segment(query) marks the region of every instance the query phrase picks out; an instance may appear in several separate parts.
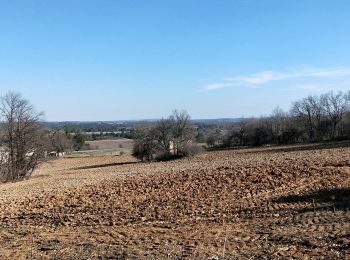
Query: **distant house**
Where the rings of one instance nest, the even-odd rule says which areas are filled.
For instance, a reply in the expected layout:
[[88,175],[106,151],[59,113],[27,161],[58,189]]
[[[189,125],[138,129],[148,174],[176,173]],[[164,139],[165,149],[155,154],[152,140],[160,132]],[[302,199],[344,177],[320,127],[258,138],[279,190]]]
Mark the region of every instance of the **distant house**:
[[46,154],[48,155],[46,156],[51,157],[61,157],[65,156],[65,152],[62,152],[52,151]]
[[5,151],[2,149],[0,149],[0,164],[7,162],[9,158],[9,153]]
[[175,142],[171,140],[170,142],[169,140],[169,152],[174,155],[176,154],[176,147]]
[[[177,144],[175,141],[171,140],[169,142],[169,152],[174,155],[176,155],[178,153],[178,149],[179,151],[183,151],[184,146],[189,145],[187,144],[192,144],[193,142],[192,140],[188,140],[183,143]],[[182,145],[179,147],[177,146]]]
[[[3,149],[1,150],[0,151],[0,164],[7,162],[9,159],[9,152],[8,152]],[[30,152],[26,153],[26,158],[29,158],[33,156],[34,155],[34,151],[32,152]]]

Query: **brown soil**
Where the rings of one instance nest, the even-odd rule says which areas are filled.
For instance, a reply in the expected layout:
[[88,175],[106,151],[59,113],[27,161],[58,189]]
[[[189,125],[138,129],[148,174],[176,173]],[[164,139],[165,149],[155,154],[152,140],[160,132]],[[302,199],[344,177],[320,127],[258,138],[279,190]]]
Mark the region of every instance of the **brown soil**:
[[215,259],[238,258],[248,259],[261,258],[324,258],[329,259],[350,257],[350,148],[317,149],[313,147],[286,149],[278,148],[209,152],[193,158],[160,163],[140,163],[128,156],[112,156],[85,158],[59,159],[43,166],[27,181],[0,185],[0,258],[55,258],[59,259],[124,258],[162,259],[167,258]]

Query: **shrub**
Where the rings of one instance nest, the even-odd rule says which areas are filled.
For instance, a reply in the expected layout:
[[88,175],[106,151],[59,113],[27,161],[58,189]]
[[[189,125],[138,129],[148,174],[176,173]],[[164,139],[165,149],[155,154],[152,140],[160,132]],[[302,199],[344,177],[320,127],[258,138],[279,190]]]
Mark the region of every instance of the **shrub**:
[[196,144],[192,143],[186,143],[188,144],[184,145],[182,155],[185,156],[193,156],[198,154],[202,152],[203,150],[204,149],[200,146]]

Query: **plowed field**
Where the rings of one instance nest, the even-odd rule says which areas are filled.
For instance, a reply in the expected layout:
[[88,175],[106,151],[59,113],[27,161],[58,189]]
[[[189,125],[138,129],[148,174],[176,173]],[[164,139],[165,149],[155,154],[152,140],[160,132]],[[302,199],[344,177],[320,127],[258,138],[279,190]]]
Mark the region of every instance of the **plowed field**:
[[319,146],[286,147],[207,152],[193,158],[157,163],[141,163],[129,156],[111,156],[80,158],[62,158],[44,165],[28,180],[0,185],[0,258],[69,259],[94,259],[98,258],[123,259],[176,259],[180,258],[203,259],[308,258],[320,259],[350,258],[350,147],[334,148]]

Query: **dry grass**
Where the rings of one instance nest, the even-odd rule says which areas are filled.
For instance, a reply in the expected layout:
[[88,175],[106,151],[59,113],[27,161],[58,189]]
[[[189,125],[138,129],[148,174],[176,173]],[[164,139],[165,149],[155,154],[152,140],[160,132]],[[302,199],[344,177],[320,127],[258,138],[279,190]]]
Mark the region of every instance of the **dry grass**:
[[122,138],[118,138],[120,139],[105,140],[87,141],[86,143],[90,145],[90,148],[96,150],[113,151],[117,151],[129,154],[131,154],[133,148],[134,142],[134,140],[130,139]]
[[251,259],[265,257],[272,258],[303,257],[326,258],[345,258],[350,252],[350,148],[319,149],[303,147],[303,151],[296,147],[281,149],[254,149],[212,152],[181,160],[157,163],[138,163],[129,156],[113,156],[82,158],[60,159],[44,166],[25,182],[0,185],[1,226],[0,231],[0,254],[7,259],[20,257],[85,259],[92,258],[194,258],[198,259],[211,257]]

